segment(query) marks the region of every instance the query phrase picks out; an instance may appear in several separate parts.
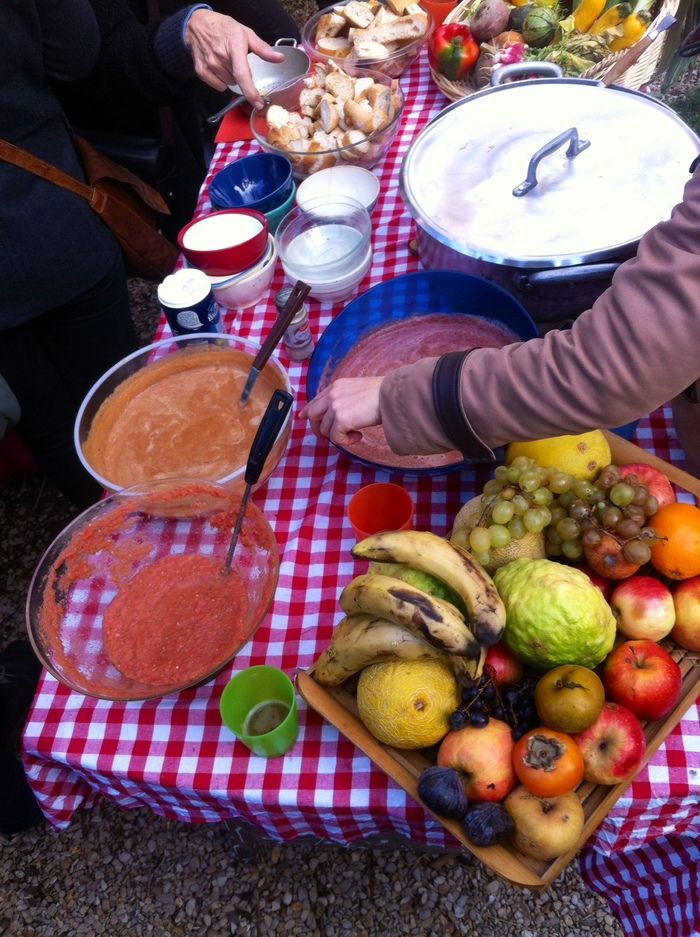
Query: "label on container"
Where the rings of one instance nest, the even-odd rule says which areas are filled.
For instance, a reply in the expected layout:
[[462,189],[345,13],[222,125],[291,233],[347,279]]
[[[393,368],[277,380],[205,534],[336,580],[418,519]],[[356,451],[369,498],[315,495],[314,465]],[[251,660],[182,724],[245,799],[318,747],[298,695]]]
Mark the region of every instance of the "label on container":
[[201,271],[187,268],[167,276],[158,287],[158,299],[173,335],[181,335],[201,333],[217,333],[221,331],[220,313],[207,275]]

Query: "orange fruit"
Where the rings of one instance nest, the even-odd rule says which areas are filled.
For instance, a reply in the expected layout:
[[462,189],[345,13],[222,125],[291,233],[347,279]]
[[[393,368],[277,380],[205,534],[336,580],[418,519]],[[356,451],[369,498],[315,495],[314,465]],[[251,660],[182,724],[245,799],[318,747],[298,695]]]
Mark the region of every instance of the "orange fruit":
[[662,506],[650,520],[650,524],[661,539],[651,547],[651,563],[656,570],[669,578],[676,580],[686,579],[700,574],[700,508],[694,505],[682,502],[677,502]]

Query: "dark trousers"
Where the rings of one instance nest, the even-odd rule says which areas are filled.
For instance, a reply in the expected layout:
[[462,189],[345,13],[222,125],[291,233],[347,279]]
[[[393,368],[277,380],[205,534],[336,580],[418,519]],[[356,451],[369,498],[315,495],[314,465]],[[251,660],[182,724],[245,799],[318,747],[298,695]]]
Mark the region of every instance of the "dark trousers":
[[0,371],[12,389],[21,407],[21,418],[18,428],[43,472],[77,507],[84,508],[98,500],[102,489],[88,474],[78,459],[73,442],[74,421],[82,400],[92,385],[108,368],[138,347],[130,311],[124,268],[121,257],[107,276],[77,298],[19,326],[0,332]]

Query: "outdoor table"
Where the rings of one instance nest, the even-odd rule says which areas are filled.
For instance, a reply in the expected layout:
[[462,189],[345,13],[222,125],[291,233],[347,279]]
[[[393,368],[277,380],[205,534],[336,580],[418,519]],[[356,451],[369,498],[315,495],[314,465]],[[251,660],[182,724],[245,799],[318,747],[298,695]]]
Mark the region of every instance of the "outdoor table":
[[[340,617],[338,592],[359,571],[350,553],[355,540],[346,517],[347,501],[363,485],[379,479],[402,483],[416,503],[415,527],[446,535],[460,506],[479,491],[493,468],[484,464],[446,475],[421,477],[371,469],[351,460],[326,441],[317,439],[297,414],[285,457],[254,499],[275,530],[281,553],[279,582],[272,610],[254,636],[214,680],[202,686],[147,702],[107,702],[74,693],[44,671],[24,733],[23,754],[31,786],[49,823],[64,829],[77,811],[105,797],[124,808],[145,806],[165,817],[197,823],[242,818],[273,839],[288,841],[307,835],[340,844],[355,844],[374,834],[397,834],[427,847],[459,848],[457,841],[337,730],[299,700],[299,740],[285,757],[267,760],[253,755],[222,725],[217,706],[222,690],[233,673],[254,664],[270,664],[293,675],[298,668],[307,669],[327,644]],[[581,853],[581,871],[591,887],[605,895],[629,934],[692,934],[700,913],[697,879],[700,856],[694,837],[700,832],[698,802],[700,759],[698,708],[694,703],[633,782]],[[407,98],[401,127],[390,153],[374,170],[381,182],[380,199],[373,216],[373,263],[360,291],[389,278],[420,269],[418,259],[409,249],[414,227],[397,189],[401,160],[418,132],[447,102],[430,78],[425,55],[400,79]],[[634,441],[664,459],[682,464],[683,456],[672,427],[670,408],[664,406],[639,423]],[[267,298],[253,309],[224,315],[225,329],[259,342],[275,319],[274,294],[285,282],[280,265]],[[257,149],[254,141],[218,144],[196,211],[208,212],[207,183],[228,162]],[[278,354],[289,372],[298,410],[305,399],[306,362],[292,363],[281,346]],[[340,308],[309,300],[311,327],[316,339]],[[162,321],[157,337],[168,336]]]

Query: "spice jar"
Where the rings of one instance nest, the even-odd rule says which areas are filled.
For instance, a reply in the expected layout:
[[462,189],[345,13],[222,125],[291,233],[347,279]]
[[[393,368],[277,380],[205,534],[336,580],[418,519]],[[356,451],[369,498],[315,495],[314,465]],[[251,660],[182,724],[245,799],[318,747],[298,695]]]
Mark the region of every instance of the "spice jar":
[[[314,349],[314,341],[311,332],[308,317],[308,306],[303,302],[292,320],[282,339],[291,359],[295,361],[301,361],[309,358]],[[278,316],[282,311],[292,290],[292,287],[286,287],[278,291],[274,298]]]

